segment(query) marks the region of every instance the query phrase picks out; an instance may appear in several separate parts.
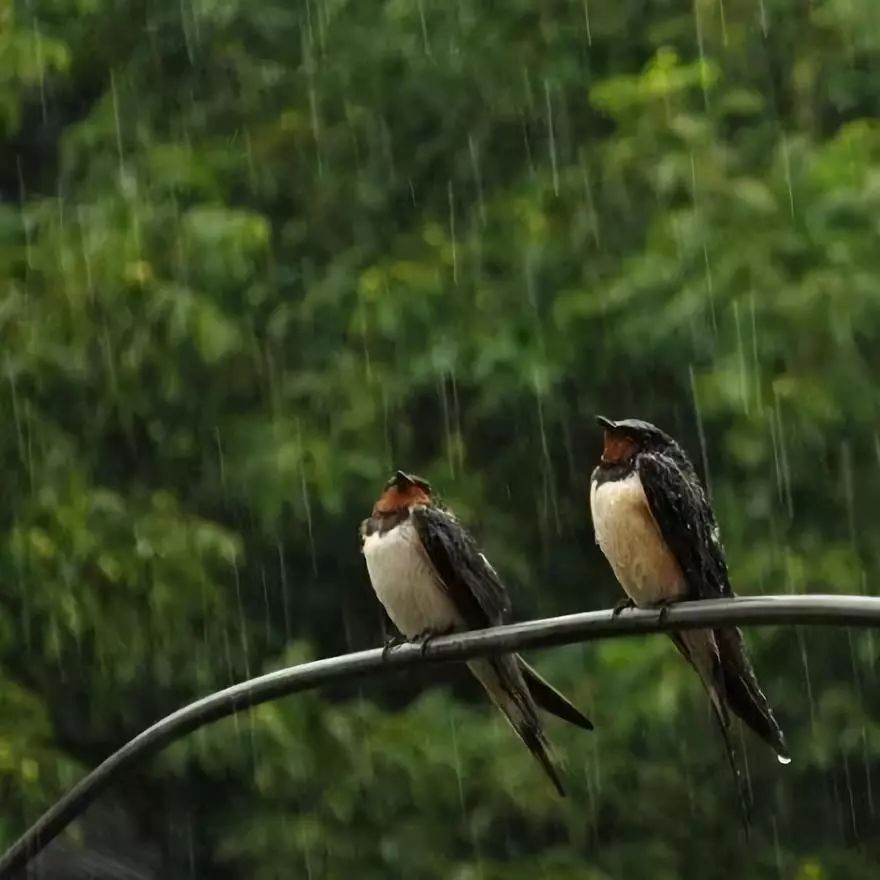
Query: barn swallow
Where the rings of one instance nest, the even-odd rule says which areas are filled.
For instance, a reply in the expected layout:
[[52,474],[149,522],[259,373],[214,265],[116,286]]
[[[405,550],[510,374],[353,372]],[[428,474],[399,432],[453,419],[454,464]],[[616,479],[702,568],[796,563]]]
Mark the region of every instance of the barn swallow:
[[[433,498],[430,484],[418,477],[398,470],[387,482],[368,519],[361,524],[362,549],[373,589],[394,625],[407,640],[423,642],[434,636],[460,630],[488,628],[506,622],[511,611],[508,594],[498,575],[470,535],[451,512]],[[506,654],[467,661],[469,668],[552,781],[561,796],[565,794],[561,776],[541,724],[538,707],[584,729],[593,729],[592,722],[518,655]]]
[[[590,504],[596,539],[628,598],[623,605],[643,607],[664,607],[679,601],[733,597],[716,519],[692,463],[676,441],[660,429],[645,421],[630,419],[615,422],[600,416],[596,419],[604,430],[604,446],[601,458],[591,477]],[[785,738],[751,666],[739,627],[723,627],[670,634],[677,648],[697,672],[709,696],[723,736],[734,775],[739,778],[730,739],[730,711],[736,715],[775,751],[780,764],[791,762]]]

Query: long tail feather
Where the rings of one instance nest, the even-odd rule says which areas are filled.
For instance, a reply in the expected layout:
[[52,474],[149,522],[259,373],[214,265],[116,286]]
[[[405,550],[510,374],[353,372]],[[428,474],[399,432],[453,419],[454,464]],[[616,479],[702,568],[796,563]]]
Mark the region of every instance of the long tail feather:
[[515,658],[511,654],[498,657],[474,660],[468,663],[468,667],[483,686],[492,700],[504,715],[516,733],[540,764],[560,795],[564,797],[566,793],[561,776],[549,744],[542,730],[536,706],[527,687]]
[[562,780],[560,772],[551,754],[549,745],[540,728],[534,728],[526,726],[514,728],[528,749],[538,761],[553,784],[560,797],[566,797],[567,793]]
[[737,796],[741,819],[746,837],[750,837],[751,812],[744,781],[737,764],[737,753],[730,737],[730,718],[727,708],[723,670],[712,633],[708,630],[695,630],[678,633],[670,633],[672,640],[681,653],[698,674],[710,699],[714,717],[719,728]]
[[538,707],[572,724],[587,730],[593,730],[594,726],[590,720],[559,691],[548,682],[532,667],[521,657],[517,654],[516,659],[532,698]]
[[738,801],[740,814],[744,832],[748,839],[751,835],[751,808],[745,783],[737,763],[737,753],[730,736],[729,716],[723,718],[718,709],[718,705],[714,699],[710,701],[713,709],[713,715],[720,731],[728,763],[733,779]]
[[738,628],[715,629],[715,639],[718,647],[725,693],[728,706],[745,724],[774,749],[780,762],[787,764],[791,759],[785,737],[759,684],[746,652],[741,632]]

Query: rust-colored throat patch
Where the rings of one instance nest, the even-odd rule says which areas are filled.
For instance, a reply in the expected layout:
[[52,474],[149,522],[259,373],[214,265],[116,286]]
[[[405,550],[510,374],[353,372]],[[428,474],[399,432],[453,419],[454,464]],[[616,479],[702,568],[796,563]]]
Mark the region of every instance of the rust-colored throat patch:
[[637,442],[627,435],[620,432],[605,430],[604,435],[604,445],[601,460],[602,464],[611,465],[626,463],[635,455],[639,448]]
[[392,513],[400,511],[417,504],[430,504],[430,494],[417,485],[411,484],[401,487],[394,485],[385,490],[376,503],[373,511],[374,515],[385,513]]

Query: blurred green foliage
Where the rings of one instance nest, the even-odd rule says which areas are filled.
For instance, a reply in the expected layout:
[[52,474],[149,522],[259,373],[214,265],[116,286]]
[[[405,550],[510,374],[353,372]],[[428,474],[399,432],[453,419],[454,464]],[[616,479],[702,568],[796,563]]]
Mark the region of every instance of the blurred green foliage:
[[[649,417],[680,437],[708,476],[739,592],[871,591],[880,560],[878,398],[880,147],[876,86],[880,65],[880,9],[872,0],[486,3],[235,0],[21,0],[0,8],[0,301],[3,494],[0,566],[0,842],[9,841],[89,767],[159,716],[210,690],[287,662],[379,643],[379,618],[358,552],[356,527],[392,467],[424,472],[478,533],[524,617],[606,606],[618,597],[587,523],[586,482],[598,450],[592,414]],[[761,679],[790,737],[795,763],[782,771],[767,750],[746,739],[757,820],[748,845],[739,834],[733,793],[698,682],[664,639],[620,641],[547,652],[537,662],[594,717],[594,735],[551,725],[573,793],[562,803],[472,683],[455,670],[379,680],[264,706],[181,741],[137,776],[137,794],[119,794],[141,838],[161,853],[162,876],[604,880],[612,877],[874,878],[880,852],[874,786],[880,776],[876,641],[862,633],[784,630],[748,633]]]

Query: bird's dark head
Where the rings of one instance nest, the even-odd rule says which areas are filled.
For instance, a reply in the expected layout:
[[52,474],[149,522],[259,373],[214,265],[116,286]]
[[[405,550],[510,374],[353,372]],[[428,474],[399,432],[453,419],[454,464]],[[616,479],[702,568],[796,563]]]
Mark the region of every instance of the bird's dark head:
[[604,443],[601,461],[602,465],[620,465],[628,463],[634,456],[643,451],[664,449],[675,445],[675,441],[663,431],[651,423],[637,419],[628,419],[613,421],[603,416],[596,416],[597,422],[604,430]]
[[386,483],[383,491],[373,508],[373,515],[396,513],[417,504],[428,505],[432,503],[432,492],[430,484],[425,480],[417,476],[398,470]]

